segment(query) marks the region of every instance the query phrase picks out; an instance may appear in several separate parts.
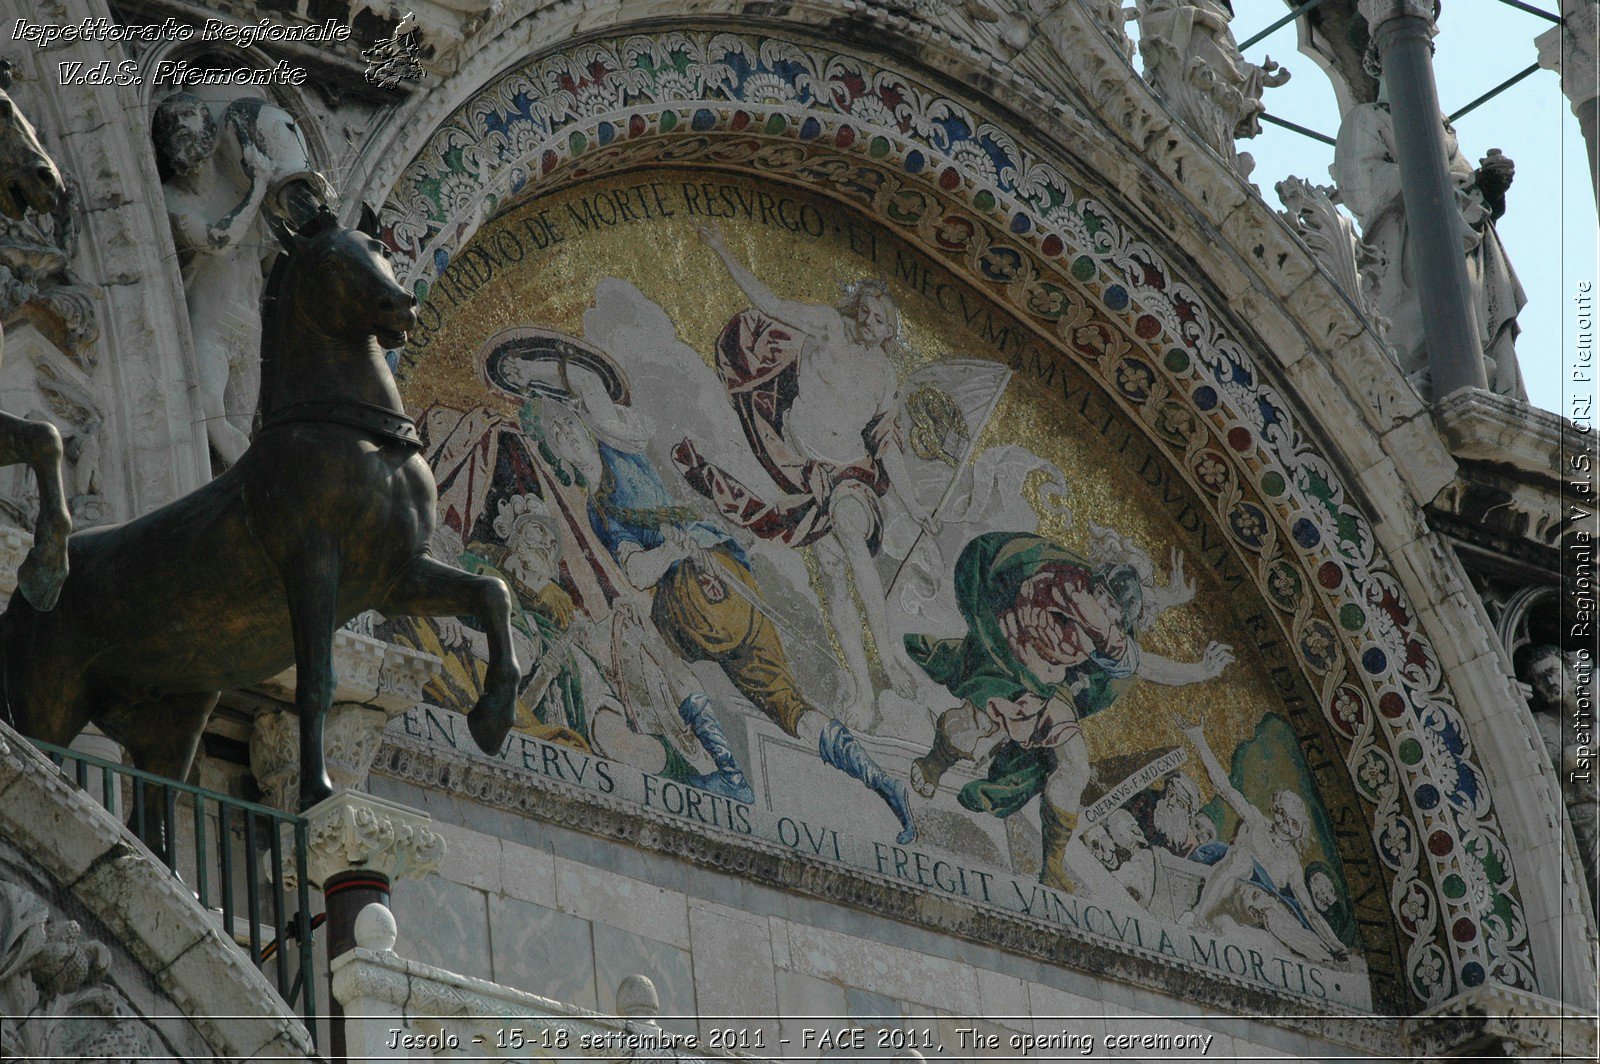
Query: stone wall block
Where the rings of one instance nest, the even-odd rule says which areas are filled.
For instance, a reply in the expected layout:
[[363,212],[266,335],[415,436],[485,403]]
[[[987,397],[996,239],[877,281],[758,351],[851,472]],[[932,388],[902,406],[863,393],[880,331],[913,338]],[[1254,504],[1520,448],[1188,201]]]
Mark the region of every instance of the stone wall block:
[[1435,604],[1418,610],[1419,622],[1428,635],[1442,665],[1458,687],[1466,680],[1462,667],[1485,658],[1498,680],[1492,689],[1481,692],[1489,698],[1480,704],[1487,708],[1505,704],[1512,699],[1521,700],[1502,668],[1503,653],[1485,616],[1480,624],[1465,623],[1476,613],[1481,613],[1480,600],[1468,590],[1458,590]]
[[870,990],[904,1000],[912,1000],[959,1015],[976,1015],[979,1010],[978,985],[973,969],[967,965],[896,946],[818,928],[804,928],[790,924],[790,951],[794,969],[812,976]]
[[1029,984],[1019,978],[979,967],[976,971],[981,1015],[1014,1030],[1031,1033],[1031,1009],[1028,991]]
[[123,942],[139,963],[153,973],[160,973],[199,942],[208,932],[204,923],[194,918],[195,901],[180,881],[145,851],[130,843],[111,851],[97,862],[70,887],[74,895],[97,912],[113,935]]
[[522,845],[508,840],[501,840],[500,879],[503,891],[507,896],[554,908],[557,896],[554,856],[550,851]]
[[432,826],[434,831],[444,839],[449,859],[441,863],[437,873],[458,883],[494,894],[507,893],[502,875],[503,862],[502,841],[496,837],[455,825],[435,822]]
[[[749,1026],[751,1032],[762,1031],[768,1051],[777,1051],[779,1032],[776,1022],[770,1019],[779,1012],[768,921],[726,906],[696,902],[689,906],[690,949],[696,1001],[701,1015],[701,1029]],[[757,1024],[755,1017],[769,1018]]]
[[556,907],[565,912],[683,949],[690,946],[687,905],[685,895],[557,856],[555,860]]
[[27,742],[19,736],[0,741],[0,829],[0,833],[28,852],[54,877],[65,884],[75,882],[98,860],[120,847],[131,846],[122,828],[29,746],[12,751],[11,745],[24,746]]
[[[1390,491],[1376,490],[1364,495],[1363,500],[1365,514],[1377,530],[1385,534],[1390,545],[1412,543],[1429,533],[1426,518],[1419,502],[1408,496],[1400,496]],[[1405,479],[1398,466],[1405,458],[1381,454],[1378,460],[1364,469],[1355,479],[1357,483],[1377,485]]]
[[1382,436],[1382,448],[1390,457],[1416,503],[1424,506],[1433,501],[1446,487],[1455,482],[1459,467],[1444,445],[1431,420],[1425,416],[1416,416],[1398,424]]
[[1064,1029],[1092,1034],[1099,1046],[1107,1030],[1107,1003],[1098,997],[1092,998],[1036,983],[1027,985],[1033,1033],[1041,1037],[1057,1034]]
[[1281,365],[1290,366],[1302,359],[1308,352],[1307,337],[1289,314],[1285,313],[1283,301],[1251,285],[1229,299],[1230,305],[1264,343],[1271,352],[1271,357]]
[[1323,427],[1327,435],[1322,437],[1324,453],[1337,461],[1342,461],[1347,469],[1366,470],[1385,458],[1381,447],[1363,421],[1359,406],[1348,402],[1343,389],[1322,358],[1299,358],[1287,365],[1284,372],[1287,388],[1300,406],[1310,414],[1308,420]]
[[1222,234],[1252,265],[1258,276],[1272,293],[1287,301],[1315,272],[1315,266],[1300,243],[1260,201],[1251,201],[1242,205],[1227,216],[1220,227]]
[[216,930],[212,931],[179,957],[157,978],[213,1045],[249,1045],[258,1047],[252,1058],[272,1046],[290,1045],[289,1059],[304,1058],[312,1048],[304,1027],[278,1013],[281,1004],[274,1005],[276,992],[248,959],[248,955]]

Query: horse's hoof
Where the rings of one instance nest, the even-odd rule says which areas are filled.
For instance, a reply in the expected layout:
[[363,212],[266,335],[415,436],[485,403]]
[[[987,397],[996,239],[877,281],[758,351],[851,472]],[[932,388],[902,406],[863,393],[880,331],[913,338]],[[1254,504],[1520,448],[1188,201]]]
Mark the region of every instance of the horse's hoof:
[[320,779],[312,780],[302,787],[300,793],[300,801],[301,813],[309,809],[333,795],[333,788],[330,779],[324,774]]
[[17,578],[18,589],[31,606],[42,612],[51,610],[55,606],[68,572],[64,558],[58,566],[41,560],[36,549],[30,551],[19,568]]
[[467,717],[469,731],[478,747],[485,753],[498,754],[514,722],[514,710],[512,702],[484,694]]

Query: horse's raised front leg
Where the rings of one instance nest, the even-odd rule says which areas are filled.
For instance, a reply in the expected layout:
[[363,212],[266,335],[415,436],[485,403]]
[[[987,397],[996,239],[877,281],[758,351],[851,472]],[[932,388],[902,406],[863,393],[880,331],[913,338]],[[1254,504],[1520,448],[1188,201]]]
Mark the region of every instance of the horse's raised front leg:
[[295,705],[300,727],[299,799],[302,812],[331,795],[333,790],[326,768],[324,745],[324,723],[334,694],[333,646],[336,627],[340,560],[335,546],[313,537],[303,543],[284,571],[295,653],[297,675]]
[[476,616],[487,630],[489,657],[484,688],[468,719],[469,730],[478,746],[487,753],[497,753],[514,721],[516,688],[522,671],[512,644],[510,621],[512,598],[505,582],[495,577],[473,575],[423,555],[376,609],[387,616]]
[[67,540],[72,530],[71,516],[66,503],[62,477],[63,445],[58,431],[46,421],[31,421],[0,412],[0,466],[27,464],[39,482],[40,514],[34,530],[34,543],[18,572],[18,589],[35,608],[44,611],[53,607],[67,574]]

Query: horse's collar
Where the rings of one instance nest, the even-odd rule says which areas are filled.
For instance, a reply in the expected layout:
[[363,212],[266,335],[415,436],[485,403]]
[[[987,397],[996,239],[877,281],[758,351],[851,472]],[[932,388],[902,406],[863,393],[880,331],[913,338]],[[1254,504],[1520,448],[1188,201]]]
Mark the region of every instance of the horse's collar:
[[264,417],[259,431],[263,432],[287,424],[312,422],[337,424],[357,429],[388,442],[396,442],[418,450],[422,449],[422,442],[413,421],[405,415],[387,408],[351,399],[303,400],[274,411]]

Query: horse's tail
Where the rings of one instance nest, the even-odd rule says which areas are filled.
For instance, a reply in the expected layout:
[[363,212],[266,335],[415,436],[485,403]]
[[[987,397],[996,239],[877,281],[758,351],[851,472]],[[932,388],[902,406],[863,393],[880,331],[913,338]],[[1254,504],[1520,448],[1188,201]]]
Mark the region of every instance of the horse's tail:
[[15,730],[22,731],[15,701],[24,694],[15,689],[20,675],[25,678],[26,670],[18,670],[13,659],[15,655],[25,655],[30,633],[42,615],[18,589],[11,594],[9,603],[0,616],[0,719]]
[[16,717],[12,709],[8,678],[8,665],[13,639],[14,624],[13,611],[26,604],[24,596],[18,591],[13,591],[9,605],[0,616],[0,711],[6,724],[14,729],[17,725]]

